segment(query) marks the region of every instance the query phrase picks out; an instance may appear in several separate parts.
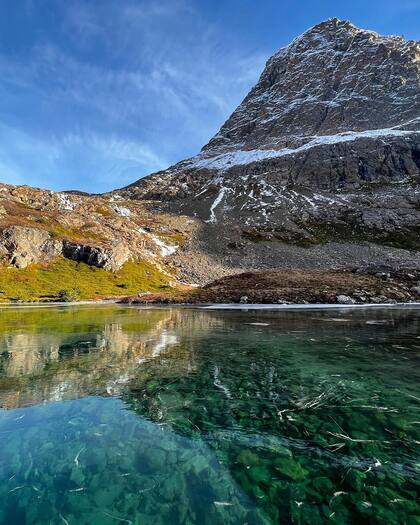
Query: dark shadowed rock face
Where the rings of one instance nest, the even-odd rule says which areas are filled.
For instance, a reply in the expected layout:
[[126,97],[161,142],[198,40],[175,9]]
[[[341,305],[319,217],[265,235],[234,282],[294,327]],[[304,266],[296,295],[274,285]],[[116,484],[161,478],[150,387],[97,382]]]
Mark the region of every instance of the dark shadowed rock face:
[[95,266],[110,271],[118,271],[131,257],[131,253],[129,248],[122,242],[116,242],[111,248],[105,249],[93,246],[85,245],[67,241],[64,241],[62,253],[64,257],[74,260],[78,262],[83,262],[91,266]]
[[118,193],[134,198],[159,201],[161,208],[196,216],[205,220],[203,236],[210,240],[222,230],[231,245],[244,235],[255,239],[315,244],[329,240],[364,240],[412,248],[420,248],[420,131],[420,43],[398,37],[386,37],[357,28],[349,22],[331,19],[310,29],[270,59],[258,83],[200,154],[164,171],[140,180]]

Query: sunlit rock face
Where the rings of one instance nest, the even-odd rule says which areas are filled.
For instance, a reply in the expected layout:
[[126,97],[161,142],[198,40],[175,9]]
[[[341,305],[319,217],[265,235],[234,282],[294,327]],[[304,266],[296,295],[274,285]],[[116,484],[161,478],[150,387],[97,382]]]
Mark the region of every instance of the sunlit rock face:
[[[277,266],[281,250],[275,243],[317,245],[333,240],[357,242],[369,241],[386,246],[419,248],[420,216],[419,206],[420,142],[420,103],[419,42],[392,36],[383,36],[358,28],[346,21],[330,19],[310,29],[270,58],[257,84],[218,132],[198,155],[159,173],[138,181],[124,190],[123,194],[138,199],[155,199],[161,208],[201,217],[204,222],[202,238],[208,252],[236,264],[245,258],[250,266]],[[260,241],[271,241],[271,250],[258,249],[246,240],[254,234],[264,237]],[[314,255],[314,265],[325,266],[328,254]],[[234,250],[239,248],[243,253],[236,259]]]
[[385,37],[370,31],[361,30],[348,22],[335,19],[330,19],[312,28],[270,58],[258,83],[217,134],[204,149],[205,153],[229,149],[237,150],[295,148],[304,144],[315,137],[327,137],[330,141],[337,140],[336,134],[351,132],[371,132],[376,129],[378,134],[402,136],[398,131],[419,129],[416,119],[420,116],[419,69],[420,46],[418,42],[405,40],[401,37]]
[[18,268],[24,268],[35,262],[47,262],[61,255],[62,243],[53,239],[48,232],[35,228],[16,226],[11,226],[0,232],[0,255],[10,264]]
[[165,265],[167,256],[175,253],[179,248],[179,242],[190,235],[195,222],[188,218],[161,214],[151,211],[142,203],[134,201],[126,201],[119,195],[97,196],[70,194],[22,186],[14,186],[0,183],[0,265],[8,265],[19,268],[24,268],[35,263],[48,263],[58,257],[62,257],[110,271],[119,271],[127,261],[145,260],[160,269]]

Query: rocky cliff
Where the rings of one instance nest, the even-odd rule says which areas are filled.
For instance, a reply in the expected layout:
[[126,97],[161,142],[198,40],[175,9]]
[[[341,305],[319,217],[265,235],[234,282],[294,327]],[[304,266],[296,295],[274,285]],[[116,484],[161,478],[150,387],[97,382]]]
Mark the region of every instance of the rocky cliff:
[[[130,198],[154,201],[157,208],[201,218],[203,224],[200,249],[215,260],[222,259],[227,265],[252,267],[303,264],[324,267],[380,262],[394,264],[419,263],[420,234],[420,43],[398,37],[386,37],[360,29],[346,21],[331,19],[310,29],[270,58],[257,84],[220,130],[197,156],[141,180],[117,193]],[[415,250],[414,255],[398,253],[389,247]],[[299,250],[302,246],[309,247],[301,256]]]

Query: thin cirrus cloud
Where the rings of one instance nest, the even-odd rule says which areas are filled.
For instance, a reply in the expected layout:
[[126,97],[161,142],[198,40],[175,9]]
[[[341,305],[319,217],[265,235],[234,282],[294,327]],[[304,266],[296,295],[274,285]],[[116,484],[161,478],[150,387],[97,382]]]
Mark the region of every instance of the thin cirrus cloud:
[[[76,161],[83,166],[84,175],[90,178],[93,183],[99,179],[102,186],[116,187],[120,176],[128,176],[140,169],[155,171],[161,168],[162,164],[166,164],[165,160],[159,157],[146,145],[140,142],[125,140],[115,136],[107,135],[100,136],[92,133],[84,134],[70,134],[59,137],[51,136],[47,140],[29,135],[19,130],[0,124],[0,171],[9,174],[9,182],[17,184],[28,184],[28,174],[31,178],[31,185],[38,187],[55,187],[59,189],[83,189],[79,170],[75,170]],[[94,187],[87,188],[92,192],[100,191]],[[122,182],[128,183],[129,179]]]
[[[101,192],[122,186],[195,153],[213,134],[257,78],[265,58],[261,53],[247,54],[233,51],[228,55],[222,52],[218,30],[203,22],[186,1],[132,3],[110,1],[105,9],[86,2],[75,2],[58,10],[56,14],[61,23],[54,31],[49,28],[28,43],[28,50],[22,55],[4,52],[0,54],[0,74],[5,80],[0,83],[0,180],[17,184],[23,183],[54,189],[77,189],[94,192]],[[177,38],[174,32],[194,28],[194,37]],[[169,32],[175,13],[180,19]],[[33,16],[37,8],[33,6],[28,16]]]
[[[28,184],[55,189],[77,189],[93,192],[107,191],[122,186],[195,153],[213,134],[256,79],[264,62],[263,54],[250,55],[232,52],[228,57],[220,49],[220,36],[214,28],[205,25],[186,1],[148,2],[123,2],[109,1],[106,8],[88,2],[72,2],[70,7],[44,2],[56,10],[56,16],[60,23],[57,28],[42,27],[37,37],[29,41],[24,54],[4,52],[4,45],[0,57],[0,74],[4,80],[0,84],[0,180],[16,184]],[[183,29],[194,28],[194,37],[177,38],[175,33]],[[38,8],[33,4],[26,12],[27,17],[33,17]]]

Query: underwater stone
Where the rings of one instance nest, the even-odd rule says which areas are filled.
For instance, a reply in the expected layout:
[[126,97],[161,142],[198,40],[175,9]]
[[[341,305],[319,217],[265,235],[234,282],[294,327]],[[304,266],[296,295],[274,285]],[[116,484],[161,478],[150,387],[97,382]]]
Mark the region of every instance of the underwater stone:
[[254,466],[259,464],[260,463],[260,459],[258,455],[252,451],[247,449],[242,451],[241,452],[237,457],[237,461],[241,464],[245,466]]
[[260,466],[252,466],[248,471],[248,475],[251,479],[253,481],[256,483],[269,483],[271,479],[271,475],[269,471],[266,467]]
[[153,470],[157,470],[161,468],[166,464],[167,460],[167,455],[165,451],[160,448],[151,449],[149,453],[146,457],[146,461],[149,467]]
[[191,470],[194,474],[198,476],[201,475],[204,470],[208,469],[208,459],[203,456],[200,455],[196,456],[192,459],[190,464]]
[[[329,479],[325,477],[318,477],[313,479],[311,485],[315,491],[316,491],[320,494],[324,495],[324,496],[330,493],[333,489],[333,484],[330,479]],[[323,497],[322,495],[321,498]]]
[[291,459],[283,458],[275,458],[274,463],[276,470],[285,476],[295,481],[300,481],[304,479],[308,475],[308,471],[303,468],[300,464],[295,461]]
[[70,480],[78,486],[82,485],[85,479],[85,477],[81,468],[76,466],[74,466],[71,471]]
[[346,481],[349,486],[357,492],[362,492],[365,484],[366,476],[367,475],[362,472],[353,469],[348,472],[348,473],[346,477]]
[[168,501],[173,501],[178,499],[180,495],[185,494],[186,488],[185,479],[183,475],[179,474],[175,474],[170,477],[160,484],[159,488],[159,492],[164,499]]

